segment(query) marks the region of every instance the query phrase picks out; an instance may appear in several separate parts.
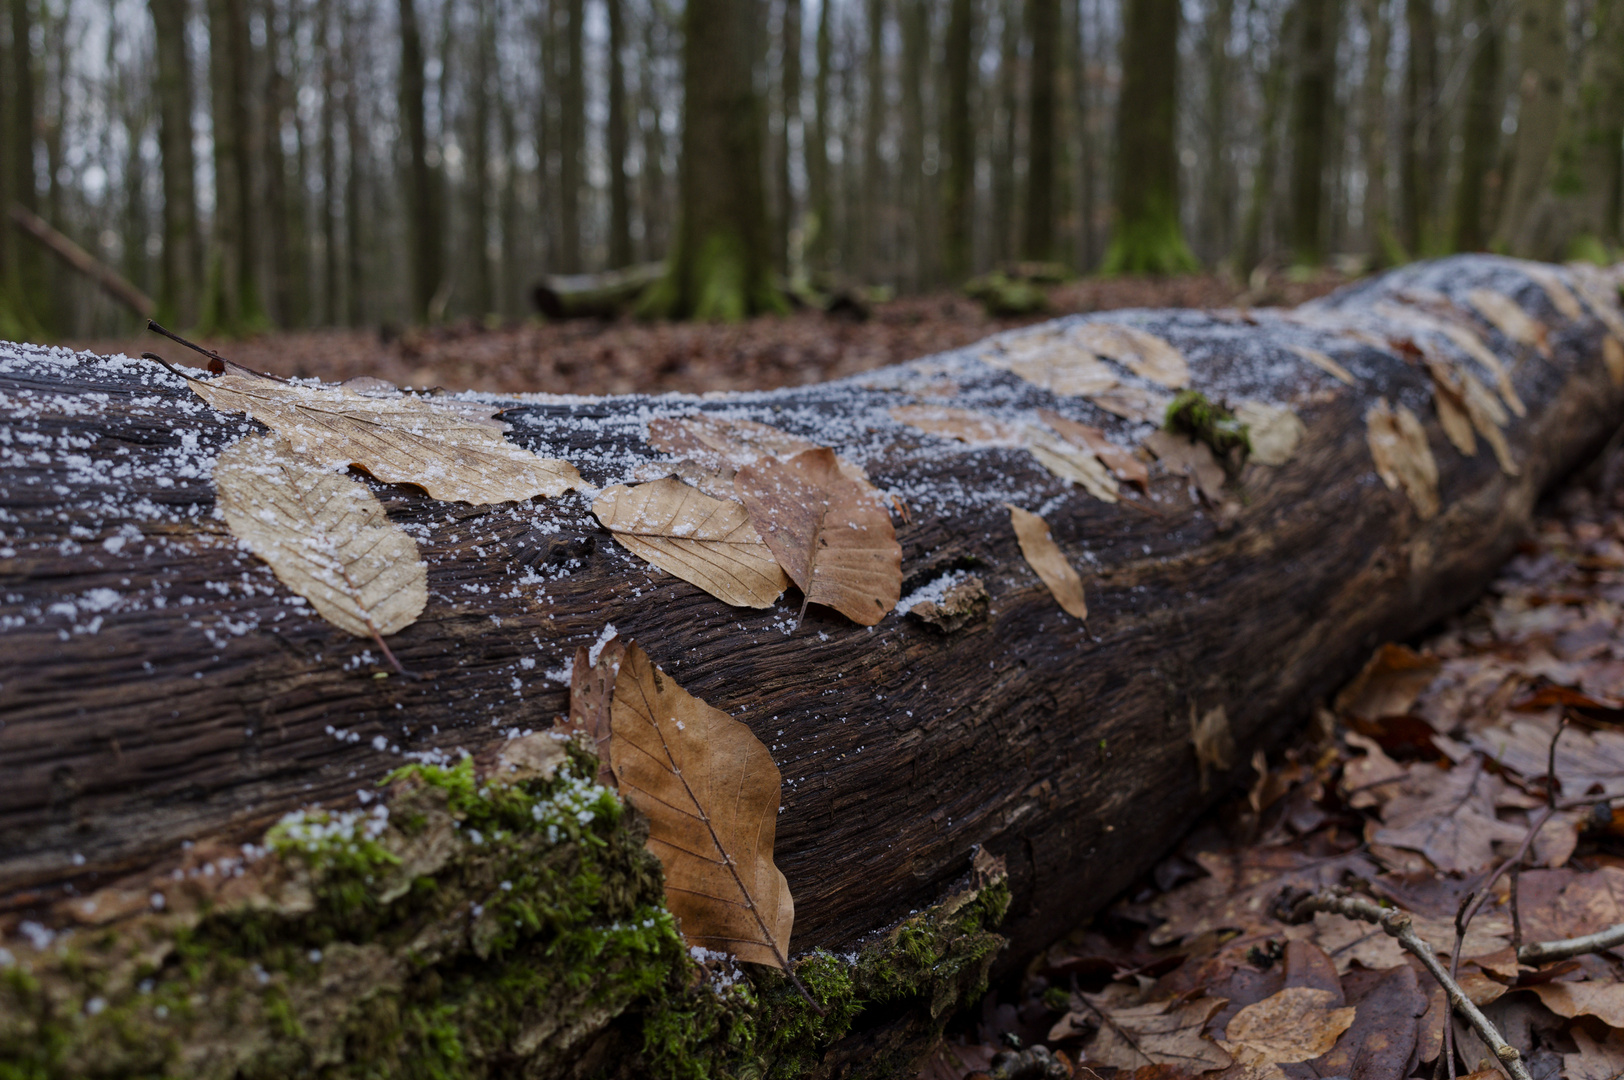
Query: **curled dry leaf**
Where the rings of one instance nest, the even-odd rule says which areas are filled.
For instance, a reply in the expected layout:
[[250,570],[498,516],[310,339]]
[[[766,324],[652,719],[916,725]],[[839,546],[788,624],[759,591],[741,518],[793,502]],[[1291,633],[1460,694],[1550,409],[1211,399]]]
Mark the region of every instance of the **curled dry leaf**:
[[1253,1066],[1289,1064],[1313,1059],[1329,1052],[1343,1032],[1352,1025],[1356,1014],[1355,1007],[1334,1007],[1339,995],[1327,990],[1294,985],[1240,1010],[1229,1022],[1221,1045],[1241,1063]]
[[1074,328],[1069,336],[1084,348],[1122,364],[1137,375],[1169,389],[1182,389],[1189,384],[1190,372],[1183,354],[1167,341],[1150,333],[1119,324],[1092,321]]
[[892,408],[889,413],[893,419],[916,429],[958,440],[973,446],[1019,446],[1022,441],[1021,433],[1014,426],[989,415],[965,409],[932,405],[904,405]]
[[286,587],[308,600],[323,618],[357,637],[380,637],[398,632],[415,621],[426,605],[426,571],[413,538],[388,519],[381,503],[364,484],[297,455],[282,439],[250,435],[221,454],[214,470],[218,504],[233,534],[269,565]]
[[1209,787],[1209,770],[1222,772],[1229,770],[1234,764],[1236,747],[1225,707],[1221,704],[1198,716],[1193,702],[1190,707],[1191,738],[1198,765],[1200,791],[1205,792]]
[[608,636],[590,649],[586,646],[577,647],[570,668],[569,714],[560,728],[565,731],[580,734],[594,746],[599,760],[598,782],[609,787],[615,786],[614,775],[610,767],[611,703],[619,671],[625,656],[626,647],[613,632],[612,624],[605,632]]
[[1438,469],[1421,422],[1407,407],[1401,405],[1394,409],[1381,397],[1366,413],[1367,440],[1377,472],[1388,488],[1394,490],[1402,488],[1423,520],[1431,520],[1439,511]]
[[1143,445],[1150,450],[1172,475],[1189,477],[1202,497],[1215,507],[1222,507],[1230,501],[1224,491],[1225,473],[1210,448],[1204,443],[1159,428],[1145,438]]
[[786,969],[795,909],[788,884],[772,860],[782,778],[768,750],[747,726],[687,693],[656,666],[636,643],[629,643],[615,680],[611,711],[613,736],[609,745],[610,764],[623,796],[650,820],[649,847],[664,865],[668,905],[689,944],[732,954],[742,960]]
[[1486,320],[1509,339],[1518,344],[1534,348],[1545,358],[1550,356],[1545,327],[1525,312],[1514,300],[1502,293],[1484,288],[1474,288],[1467,293],[1467,300]]
[[1558,312],[1567,320],[1576,320],[1583,317],[1583,308],[1579,301],[1555,268],[1540,263],[1526,263],[1522,267],[1525,274],[1539,285]]
[[1063,610],[1079,619],[1087,619],[1087,609],[1082,581],[1051,536],[1048,524],[1038,515],[1011,505],[1010,510],[1012,523],[1019,545],[1028,564],[1043,582]]
[[1088,1063],[1128,1070],[1157,1065],[1173,1066],[1184,1076],[1226,1068],[1232,1063],[1229,1054],[1202,1033],[1206,1024],[1226,1003],[1221,997],[1203,997],[1190,1001],[1170,999],[1144,1004],[1114,1003],[1110,994],[1082,995],[1080,1005],[1055,1025],[1051,1039],[1092,1022],[1098,1029],[1083,1049]]
[[1471,456],[1476,452],[1474,430],[1489,443],[1503,472],[1515,477],[1520,471],[1511,457],[1502,429],[1510,420],[1505,408],[1471,373],[1429,357],[1426,362],[1434,383],[1434,399],[1440,420],[1447,437],[1464,455]]
[[1118,483],[1100,459],[1090,450],[1078,447],[1049,435],[1033,426],[1024,431],[1028,450],[1041,465],[1055,476],[1080,485],[1094,497],[1108,503],[1117,503]]
[[1419,653],[1404,645],[1386,643],[1379,647],[1354,679],[1337,694],[1333,704],[1337,713],[1368,721],[1407,714],[1417,699],[1439,674],[1443,664],[1436,656]]
[[746,508],[738,502],[716,499],[671,477],[638,486],[614,485],[603,490],[593,504],[593,512],[622,545],[651,564],[702,589],[726,603],[748,608],[769,608],[788,586],[788,579],[750,521]]
[[1354,376],[1344,367],[1324,352],[1304,346],[1288,345],[1288,350],[1340,381],[1350,386],[1355,384]]
[[990,349],[982,354],[983,361],[994,367],[1009,371],[1027,382],[1059,395],[1090,397],[1116,387],[1120,380],[1114,370],[1076,340],[1071,331],[1045,329],[1004,339],[996,350]]
[[[685,458],[717,478],[718,484],[731,480],[737,469],[766,457],[787,458],[819,447],[814,442],[755,421],[723,418],[704,413],[678,418],[659,418],[649,422],[649,442],[655,449]],[[866,472],[853,463],[837,457],[840,472],[857,483],[871,487]]]
[[1090,396],[1089,400],[1103,410],[1128,420],[1147,423],[1160,423],[1171,400],[1168,396],[1154,392],[1142,387],[1123,385],[1101,393]]
[[246,414],[269,426],[296,451],[322,466],[358,466],[384,482],[414,484],[436,499],[480,504],[526,500],[538,495],[556,496],[583,485],[580,475],[569,462],[541,457],[502,438],[507,426],[490,419],[494,407],[431,401],[415,395],[295,384],[237,369],[211,380],[187,379],[194,392],[217,410]]
[[1582,1015],[1594,1016],[1602,1020],[1609,1028],[1624,1029],[1624,983],[1597,981],[1574,982],[1554,981],[1532,987],[1543,1004],[1559,1016],[1573,1018]]
[[1244,400],[1235,407],[1235,416],[1246,426],[1250,450],[1248,460],[1267,466],[1280,466],[1290,460],[1302,438],[1306,435],[1306,429],[1300,419],[1289,409],[1256,401]]
[[771,456],[738,470],[736,487],[755,527],[784,570],[805,595],[805,602],[831,606],[861,625],[874,625],[898,603],[901,586],[901,552],[887,509],[872,488],[843,475],[833,452],[825,447],[799,453],[785,461]]
[[1130,450],[1111,441],[1101,429],[1069,419],[1050,409],[1039,409],[1038,413],[1045,423],[1067,441],[1092,452],[1111,472],[1120,481],[1138,485],[1143,491],[1148,485],[1148,471],[1144,463]]

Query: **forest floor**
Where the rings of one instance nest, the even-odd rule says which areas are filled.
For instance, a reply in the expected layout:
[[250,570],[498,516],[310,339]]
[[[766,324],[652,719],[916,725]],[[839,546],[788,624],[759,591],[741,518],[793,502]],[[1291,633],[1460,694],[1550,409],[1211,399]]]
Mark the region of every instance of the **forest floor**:
[[[582,394],[757,390],[820,382],[966,345],[999,331],[1064,314],[1134,307],[1207,307],[1293,304],[1328,292],[1345,281],[1329,271],[1306,281],[1277,274],[1253,288],[1214,274],[1167,278],[1090,278],[1050,289],[1048,312],[1023,318],[994,319],[978,303],[952,291],[876,303],[867,319],[808,311],[758,318],[736,325],[602,320],[533,321],[493,328],[474,322],[396,332],[333,329],[270,333],[240,340],[208,340],[203,343],[242,365],[276,374],[337,381],[370,375],[404,387]],[[174,361],[184,349],[144,331],[131,338],[73,342],[73,346],[104,354],[154,351]]]
[[[1484,1016],[1519,1055],[1534,1079],[1616,1080],[1624,1071],[1624,936],[1541,962],[1530,945],[1596,933],[1624,924],[1624,814],[1607,797],[1624,795],[1624,456],[1616,449],[1544,506],[1532,535],[1479,602],[1414,645],[1382,645],[1361,674],[1309,723],[1296,745],[1255,761],[1251,788],[1198,824],[1178,849],[1116,903],[1031,962],[1021,980],[992,990],[929,1062],[920,1080],[956,1080],[969,1075],[1235,1080],[1288,1076],[1370,1080],[1458,1074],[1444,1067],[1444,990],[1417,958],[1377,925],[1299,907],[1305,897],[1342,893],[1409,913],[1414,930]],[[1498,1077],[1489,1045],[1458,1018],[1450,1032],[1459,1076]]]

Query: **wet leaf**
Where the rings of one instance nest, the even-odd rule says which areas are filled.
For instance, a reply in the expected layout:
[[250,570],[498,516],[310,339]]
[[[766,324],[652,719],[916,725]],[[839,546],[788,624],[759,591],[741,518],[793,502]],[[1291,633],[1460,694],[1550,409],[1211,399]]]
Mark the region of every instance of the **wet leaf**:
[[1169,389],[1182,389],[1189,384],[1190,372],[1183,354],[1170,343],[1152,334],[1128,326],[1104,322],[1083,323],[1071,330],[1070,338],[1089,351],[1115,361],[1141,377]]
[[1467,299],[1480,314],[1506,337],[1517,344],[1534,348],[1545,358],[1550,356],[1545,327],[1526,313],[1514,300],[1504,294],[1490,289],[1474,288],[1468,292]]
[[901,553],[888,511],[869,486],[843,475],[833,451],[820,448],[802,452],[786,460],[768,457],[740,469],[735,482],[752,523],[788,575],[804,593],[806,602],[831,606],[861,625],[874,625],[898,603],[901,584]]
[[1038,576],[1063,610],[1079,619],[1087,619],[1087,608],[1082,580],[1051,536],[1048,524],[1038,515],[1010,505],[1011,520],[1019,545],[1028,564]]
[[1287,345],[1288,350],[1340,381],[1350,386],[1356,384],[1353,375],[1344,367],[1324,352],[1303,346]]
[[675,479],[667,478],[638,486],[614,485],[605,489],[593,503],[593,513],[621,544],[649,563],[695,585],[730,605],[755,608],[770,607],[788,586],[788,579],[752,524],[743,504],[711,497]]
[[1190,713],[1191,737],[1198,764],[1200,790],[1206,792],[1209,786],[1209,770],[1224,772],[1233,767],[1236,749],[1225,706],[1219,705],[1203,713],[1198,719],[1195,707],[1192,702]]
[[1281,466],[1291,459],[1306,430],[1300,419],[1289,409],[1260,402],[1247,400],[1239,403],[1235,408],[1236,418],[1246,426],[1250,450],[1248,460],[1267,466]]
[[1273,913],[1274,902],[1288,887],[1313,891],[1342,883],[1344,876],[1373,877],[1377,869],[1365,856],[1356,853],[1329,859],[1318,858],[1286,848],[1249,847],[1226,852],[1198,852],[1193,859],[1208,874],[1153,899],[1149,904],[1150,914],[1165,920],[1148,934],[1150,944],[1158,946],[1216,931],[1262,928],[1272,935],[1280,931]]
[[1096,1034],[1083,1046],[1086,1063],[1133,1070],[1148,1065],[1173,1065],[1194,1074],[1225,1068],[1231,1064],[1230,1055],[1202,1033],[1207,1022],[1225,1003],[1222,998],[1206,997],[1184,1002],[1171,999],[1145,1004],[1116,1003],[1110,995],[1082,995],[1091,1008],[1075,1010],[1067,1018],[1076,1027],[1089,1020],[1098,1026]]
[[1391,408],[1384,397],[1366,412],[1367,439],[1378,475],[1390,490],[1403,489],[1420,517],[1425,521],[1435,517],[1439,510],[1438,469],[1420,421],[1406,406]]
[[1531,988],[1544,1005],[1559,1016],[1572,1018],[1583,1015],[1595,1016],[1612,1029],[1624,1029],[1624,984],[1616,982],[1589,981],[1579,982],[1556,981],[1537,985]]
[[356,637],[388,636],[415,622],[427,603],[426,572],[413,537],[389,520],[381,503],[364,484],[297,454],[282,439],[250,435],[222,453],[214,469],[218,506],[233,534],[268,565],[289,589],[308,600],[323,618]]
[[1575,1026],[1570,1033],[1577,1048],[1576,1052],[1562,1054],[1563,1074],[1569,1080],[1617,1080],[1624,1072],[1624,1031],[1608,1030],[1605,1042],[1597,1042],[1580,1026]]
[[359,466],[381,481],[416,485],[436,499],[481,504],[527,500],[537,495],[556,496],[584,485],[576,469],[566,461],[543,458],[502,438],[507,426],[490,418],[496,407],[439,402],[408,394],[383,394],[351,388],[294,384],[236,369],[209,381],[188,379],[191,389],[217,410],[247,414],[270,427],[296,451],[321,466]]
[[1356,677],[1337,694],[1334,703],[1338,713],[1369,721],[1408,714],[1417,699],[1437,677],[1442,665],[1436,657],[1421,654],[1403,645],[1387,643],[1379,647]]
[[[1404,1075],[1419,1038],[1418,1022],[1429,1004],[1419,985],[1414,970],[1399,960],[1383,972],[1368,972],[1357,978],[1358,992],[1350,993],[1349,1003],[1357,1011],[1352,1025],[1338,1038],[1333,1049],[1313,1062],[1314,1072],[1323,1077],[1342,1075],[1352,1080],[1390,1080]],[[1392,942],[1378,927],[1364,926]]]
[[[1593,731],[1569,728],[1558,743],[1555,760],[1557,778],[1564,793],[1574,795],[1595,791],[1604,796],[1624,795],[1624,733],[1604,729]],[[1517,719],[1496,728],[1469,734],[1468,741],[1503,766],[1531,781],[1544,777],[1547,771],[1552,727],[1548,724],[1534,719]]]
[[1339,995],[1327,990],[1297,986],[1286,988],[1266,999],[1243,1009],[1231,1019],[1220,1044],[1241,1062],[1252,1066],[1288,1064],[1310,1060],[1330,1052],[1340,1036],[1355,1022],[1355,1007],[1334,1007]]
[[1068,419],[1050,409],[1039,409],[1039,416],[1067,442],[1091,451],[1111,472],[1119,481],[1136,484],[1143,490],[1148,487],[1148,471],[1144,463],[1129,449],[1111,441],[1100,429]]
[[768,750],[745,725],[687,693],[656,666],[636,643],[629,643],[616,678],[612,703],[611,766],[623,796],[650,820],[649,847],[665,868],[667,903],[690,945],[729,953],[744,961],[785,968],[794,920],[793,902],[787,883],[772,859],[782,780]]
[[986,414],[964,409],[932,405],[903,405],[890,409],[890,416],[899,422],[923,431],[959,440],[973,446],[1020,446],[1023,440],[1020,431],[1014,426]]
[[1463,765],[1444,772],[1425,762],[1411,765],[1411,780],[1403,792],[1385,805],[1383,812],[1384,825],[1372,836],[1375,842],[1421,852],[1439,870],[1464,874],[1479,871],[1495,860],[1494,843],[1520,843],[1527,829],[1498,819],[1496,812],[1500,796],[1511,791],[1501,778],[1480,768]]

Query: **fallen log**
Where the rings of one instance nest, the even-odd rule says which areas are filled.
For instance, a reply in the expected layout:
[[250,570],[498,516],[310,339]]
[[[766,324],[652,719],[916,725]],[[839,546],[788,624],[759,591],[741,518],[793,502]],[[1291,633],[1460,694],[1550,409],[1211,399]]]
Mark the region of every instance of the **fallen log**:
[[547,275],[533,288],[532,297],[537,310],[550,319],[591,318],[611,318],[633,308],[646,291],[662,278],[665,271],[664,262],[651,262],[603,272],[567,275]]
[[[798,592],[763,610],[730,607],[633,556],[602,531],[584,493],[486,507],[439,501],[408,485],[367,481],[427,563],[427,607],[387,643],[410,679],[292,595],[216,516],[215,458],[261,425],[205,404],[183,379],[143,360],[0,345],[0,1056],[40,1075],[901,1075],[998,962],[1015,967],[1141,874],[1199,813],[1383,640],[1406,637],[1469,601],[1516,543],[1540,494],[1600,447],[1624,418],[1624,327],[1617,273],[1474,256],[1416,264],[1294,311],[1121,311],[1016,331],[966,349],[826,385],[722,397],[474,399],[502,407],[508,442],[572,463],[592,486],[667,472],[648,440],[650,419],[695,414],[753,420],[838,451],[899,504],[904,603],[870,628],[814,605],[797,626]],[[784,774],[775,856],[795,900],[792,954],[815,1009],[776,971],[686,951],[666,910],[642,819],[590,782],[598,766],[579,745],[537,757],[535,736],[567,710],[568,661],[612,624],[691,694],[750,726]],[[1064,613],[1022,556],[1006,503],[1039,513],[1086,586],[1087,622]],[[1104,431],[1108,484],[1057,441],[1081,423]],[[1180,436],[1150,423],[1183,378],[1201,396],[1177,398]],[[943,601],[973,576],[986,597],[945,610]],[[1141,445],[1157,450],[1142,495],[1131,489]],[[1074,486],[1051,472],[1058,455],[1089,479]]]

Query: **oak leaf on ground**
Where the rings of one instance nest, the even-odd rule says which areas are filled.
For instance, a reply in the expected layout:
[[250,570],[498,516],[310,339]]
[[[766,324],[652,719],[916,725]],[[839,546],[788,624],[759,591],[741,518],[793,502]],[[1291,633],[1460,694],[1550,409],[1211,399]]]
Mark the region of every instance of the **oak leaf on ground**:
[[1239,1061],[1252,1067],[1288,1064],[1310,1060],[1330,1052],[1340,1036],[1355,1022],[1355,1007],[1335,1006],[1341,995],[1328,990],[1299,986],[1288,986],[1265,1000],[1244,1008],[1230,1020],[1220,1044]]
[[1168,999],[1147,1003],[1135,1003],[1130,994],[1081,994],[1083,1001],[1056,1025],[1069,1024],[1072,1030],[1091,1020],[1098,1028],[1083,1048],[1086,1063],[1131,1070],[1150,1065],[1174,1065],[1193,1075],[1225,1068],[1232,1062],[1229,1055],[1202,1032],[1206,1024],[1225,1003],[1220,997],[1202,997],[1189,1001]]

